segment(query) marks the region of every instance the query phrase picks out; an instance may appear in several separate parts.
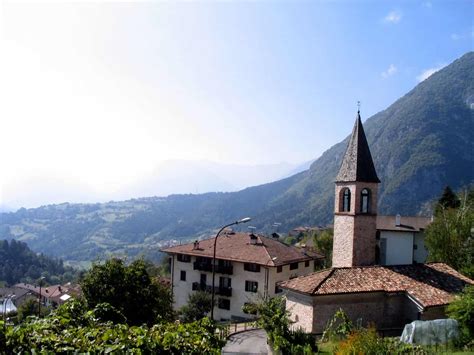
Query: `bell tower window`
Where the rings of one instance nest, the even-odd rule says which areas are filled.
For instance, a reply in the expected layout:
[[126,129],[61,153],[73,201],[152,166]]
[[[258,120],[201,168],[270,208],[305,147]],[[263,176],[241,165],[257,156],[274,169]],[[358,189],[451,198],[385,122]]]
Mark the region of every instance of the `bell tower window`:
[[370,192],[368,189],[364,188],[361,192],[361,213],[369,213],[370,209]]
[[343,191],[343,196],[342,194],[343,199],[342,204],[342,212],[348,212],[350,211],[351,197],[351,193],[349,188],[345,188]]

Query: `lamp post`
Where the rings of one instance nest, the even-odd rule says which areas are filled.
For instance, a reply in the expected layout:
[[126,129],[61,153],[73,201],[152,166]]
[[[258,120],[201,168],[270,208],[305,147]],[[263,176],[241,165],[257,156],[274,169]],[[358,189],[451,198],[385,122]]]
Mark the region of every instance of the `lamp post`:
[[216,248],[217,240],[220,234],[225,228],[242,223],[246,223],[250,221],[252,219],[248,217],[236,221],[223,226],[218,232],[216,235],[214,242],[213,254],[212,267],[212,280],[211,301],[211,320],[214,320],[214,307],[215,287],[215,270],[216,252]]
[[41,314],[41,299],[42,295],[41,294],[42,282],[45,278],[44,276],[39,279],[39,294],[38,311],[38,318],[40,318]]
[[3,319],[4,323],[3,325],[4,329],[4,333],[6,333],[6,310],[8,301],[10,301],[16,296],[13,294],[12,294],[5,296],[5,297],[3,301]]

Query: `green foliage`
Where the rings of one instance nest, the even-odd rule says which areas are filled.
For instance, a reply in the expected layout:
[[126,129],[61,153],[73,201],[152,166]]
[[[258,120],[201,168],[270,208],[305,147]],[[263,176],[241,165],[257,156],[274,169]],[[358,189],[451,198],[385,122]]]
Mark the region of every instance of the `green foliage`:
[[[38,300],[34,299],[28,299],[18,307],[17,312],[17,318],[20,322],[24,320],[29,316],[38,316],[39,307],[38,306]],[[40,316],[43,317],[47,315],[51,312],[51,308],[43,305],[41,307],[41,312]]]
[[441,213],[446,209],[453,208],[455,209],[460,207],[460,200],[448,185],[444,189],[442,196],[439,199],[435,208],[435,214],[437,214]]
[[128,323],[132,325],[140,325],[144,323],[150,325],[161,320],[171,320],[173,317],[172,302],[172,298],[170,289],[152,279],[147,272],[146,263],[142,260],[136,260],[127,266],[121,259],[109,259],[103,264],[94,263],[92,267],[83,277],[81,281],[81,287],[88,306],[92,309],[101,303],[108,303],[118,310],[122,314],[126,317]]
[[333,229],[327,229],[321,232],[317,232],[313,234],[313,239],[314,245],[318,252],[322,253],[325,257],[323,267],[327,268],[331,267],[332,263],[333,238]]
[[[102,305],[98,308],[88,311],[84,303],[75,301],[67,303],[47,317],[42,319],[32,318],[13,328],[8,328],[3,348],[8,353],[80,353],[84,352],[97,353],[108,353],[112,352],[125,353],[182,354],[219,354],[223,343],[217,336],[215,325],[206,318],[197,322],[186,324],[168,323],[156,324],[151,327],[143,326],[139,327],[105,322],[96,316],[105,309],[111,309],[106,305]],[[0,329],[0,345],[2,345],[2,334]]]
[[354,330],[354,326],[352,322],[342,308],[338,309],[328,322],[322,336],[322,341],[335,341],[340,340],[345,338]]
[[202,291],[197,291],[189,294],[187,304],[180,309],[180,313],[181,317],[184,322],[191,322],[199,320],[205,317],[211,311],[212,303],[211,295],[209,293]]
[[290,321],[288,317],[288,312],[285,308],[285,299],[282,297],[275,297],[266,299],[256,305],[257,310],[260,317],[257,322],[266,332],[268,337],[269,342],[275,350],[280,350],[284,354],[310,354],[317,351],[317,346],[315,340],[311,334],[305,334],[302,330],[290,331]]
[[374,355],[385,354],[389,353],[388,344],[384,342],[383,338],[379,337],[375,329],[376,328],[372,328],[366,329],[363,328],[358,330],[354,331],[338,344],[334,352],[338,355],[350,355],[357,354]]
[[427,227],[425,240],[425,244],[429,252],[429,260],[442,262],[446,263],[455,269],[471,277],[474,277],[474,237],[471,230],[474,226],[474,201],[468,197],[472,192],[464,194],[457,208],[445,207],[440,203],[438,205],[438,212],[435,217],[433,222]]
[[39,255],[30,250],[26,243],[12,239],[11,241],[5,240],[0,240],[0,279],[10,285],[21,282],[34,283],[38,279],[43,276],[45,277],[45,282],[51,284],[56,284],[71,281],[76,277],[76,271],[69,267],[64,266],[62,260],[50,258],[40,254]]
[[467,343],[473,339],[474,339],[474,286],[466,286],[462,293],[449,305],[447,309],[447,313],[449,317],[454,319],[458,321],[460,327],[461,335],[461,340],[463,343]]

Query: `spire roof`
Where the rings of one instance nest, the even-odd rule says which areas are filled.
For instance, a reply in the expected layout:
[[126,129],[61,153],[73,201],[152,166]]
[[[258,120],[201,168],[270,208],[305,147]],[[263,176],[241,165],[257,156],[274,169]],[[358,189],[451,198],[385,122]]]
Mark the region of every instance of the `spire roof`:
[[358,111],[356,120],[348,146],[346,151],[338,174],[336,178],[336,182],[353,182],[357,181],[362,182],[372,182],[381,183],[377,175],[372,158],[363,127],[360,116],[360,111]]

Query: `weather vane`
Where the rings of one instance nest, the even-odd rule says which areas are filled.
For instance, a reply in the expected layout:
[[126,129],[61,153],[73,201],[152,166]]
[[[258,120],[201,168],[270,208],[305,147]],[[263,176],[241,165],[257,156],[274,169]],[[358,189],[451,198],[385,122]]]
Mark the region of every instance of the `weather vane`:
[[360,103],[361,105],[360,101],[357,101],[358,111],[359,114],[360,112]]

